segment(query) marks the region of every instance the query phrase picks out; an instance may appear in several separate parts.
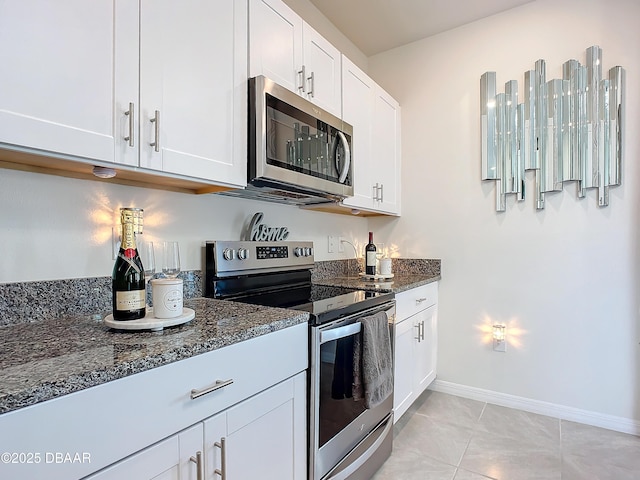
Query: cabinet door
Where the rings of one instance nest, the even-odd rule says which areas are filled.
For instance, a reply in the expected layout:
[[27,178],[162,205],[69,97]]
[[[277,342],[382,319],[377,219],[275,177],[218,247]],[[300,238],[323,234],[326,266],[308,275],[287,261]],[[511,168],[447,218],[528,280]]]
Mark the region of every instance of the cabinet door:
[[246,185],[246,152],[247,42],[247,3],[230,0],[212,2],[205,0],[141,0],[140,17],[140,166],[147,168],[240,186]]
[[387,93],[377,86],[375,97],[373,120],[373,137],[376,143],[373,153],[376,168],[374,182],[382,185],[376,198],[378,198],[376,208],[381,211],[400,215],[400,181],[401,175],[400,140],[400,108],[398,103]]
[[[306,480],[306,373],[301,373],[231,408],[224,413],[205,421],[205,442],[207,453],[207,469],[206,478],[214,478],[214,469],[219,468],[229,479],[294,480]],[[219,443],[223,448],[215,446],[215,441]],[[221,455],[225,456],[225,462],[221,460]]]
[[303,53],[306,76],[305,81],[305,92],[308,99],[320,107],[340,118],[341,114],[341,55],[338,49],[307,24],[303,24]]
[[375,83],[346,57],[342,56],[342,119],[353,126],[353,136],[352,151],[354,178],[354,196],[344,200],[343,204],[355,207],[371,209],[373,206],[372,175],[375,170],[372,155],[372,127]]
[[420,330],[420,338],[415,345],[414,374],[414,388],[416,397],[420,395],[429,385],[435,379],[436,371],[437,347],[437,332],[436,328],[437,316],[437,306],[433,305],[410,318],[414,327],[414,332]]
[[413,318],[403,320],[395,326],[394,363],[394,423],[398,421],[415,399],[414,392],[414,352],[417,334],[417,329],[414,325]]
[[302,79],[299,72],[303,63],[302,29],[303,21],[298,15],[280,0],[250,0],[249,11],[250,36],[249,49],[249,77],[263,75],[284,87],[297,93],[301,93]]
[[197,425],[160,442],[87,478],[89,480],[120,480],[125,479],[148,480],[197,480],[197,464],[191,460],[192,455],[196,459],[196,452],[202,449],[202,425]]
[[[52,2],[47,0],[0,1],[0,56],[2,64],[0,79],[0,143],[89,159],[112,162],[114,158],[116,136],[116,120],[114,112],[114,95],[116,78],[132,72],[116,71],[114,66],[115,32],[124,38],[137,36],[137,17],[120,16],[121,11],[129,8],[131,1],[118,2],[110,0]],[[121,86],[124,94],[137,95],[137,82]]]

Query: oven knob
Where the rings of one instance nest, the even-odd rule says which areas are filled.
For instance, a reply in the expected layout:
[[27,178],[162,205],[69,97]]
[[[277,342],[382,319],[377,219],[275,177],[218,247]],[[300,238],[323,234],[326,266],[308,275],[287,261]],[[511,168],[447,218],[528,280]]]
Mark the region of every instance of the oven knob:
[[294,251],[294,255],[297,257],[303,256],[304,255],[304,251],[303,248],[299,247],[295,247]]
[[248,250],[244,248],[240,248],[237,253],[238,257],[238,259],[243,260],[247,259],[248,257]]
[[305,253],[306,258],[307,256],[311,256],[311,248],[307,247],[305,247],[304,251]]
[[230,248],[225,248],[223,252],[223,257],[224,259],[229,261],[234,260],[235,256],[235,250]]

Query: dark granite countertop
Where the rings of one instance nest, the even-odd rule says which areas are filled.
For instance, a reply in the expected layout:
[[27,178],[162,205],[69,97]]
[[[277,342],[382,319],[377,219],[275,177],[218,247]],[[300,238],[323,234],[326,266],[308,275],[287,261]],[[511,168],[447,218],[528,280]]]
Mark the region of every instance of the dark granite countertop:
[[382,281],[374,281],[365,279],[358,275],[349,275],[329,277],[320,279],[315,279],[313,282],[319,285],[326,285],[360,289],[399,293],[437,281],[441,278],[440,274],[426,273],[424,274],[394,274],[393,278]]
[[211,299],[197,298],[185,301],[185,306],[196,310],[195,318],[186,324],[154,332],[115,331],[103,325],[101,318],[94,316],[66,316],[56,319],[0,327],[0,414],[4,413],[167,364],[308,321],[308,314],[279,308],[270,308]]

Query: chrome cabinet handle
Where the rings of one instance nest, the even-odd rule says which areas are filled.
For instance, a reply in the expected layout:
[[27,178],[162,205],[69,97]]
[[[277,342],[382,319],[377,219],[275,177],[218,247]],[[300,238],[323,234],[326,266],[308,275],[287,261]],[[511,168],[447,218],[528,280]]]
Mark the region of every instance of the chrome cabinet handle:
[[300,84],[298,88],[303,94],[305,91],[306,71],[306,69],[304,65],[302,65],[301,70],[297,72],[299,76],[299,84]]
[[150,143],[151,144],[149,145],[154,147],[155,152],[159,152],[160,150],[159,138],[160,132],[160,112],[157,110],[155,110],[155,114],[154,118],[150,119],[150,122],[155,124],[154,127],[155,133],[155,137],[154,142]]
[[373,187],[375,191],[373,200],[378,201],[382,202],[382,184],[380,184],[376,183],[374,187]]
[[379,201],[382,202],[384,201],[384,191],[383,189],[384,185],[382,184],[380,184],[380,196]]
[[222,436],[220,442],[215,442],[213,445],[221,449],[221,469],[214,469],[214,473],[220,476],[221,480],[226,480],[226,438]]
[[192,389],[190,394],[190,398],[195,399],[202,396],[223,388],[234,383],[234,379],[229,379],[227,380],[217,380],[214,385],[203,389],[202,390]]
[[417,342],[419,343],[424,340],[424,319],[423,321],[419,323],[416,325],[415,326],[418,330],[418,336],[416,337],[413,338],[419,341]]
[[202,460],[202,451],[197,451],[195,457],[193,456],[190,457],[190,461],[196,464],[197,472],[197,480],[204,480],[204,464]]
[[421,298],[416,299],[416,305],[418,305],[422,303],[428,299],[425,297],[423,297]]
[[128,111],[124,112],[125,115],[129,116],[129,121],[128,136],[124,136],[124,140],[129,142],[129,147],[134,147],[134,103],[130,101]]
[[314,72],[311,72],[311,76],[306,79],[310,82],[310,87],[308,91],[308,95],[311,97],[314,97],[314,88],[315,84],[314,77]]

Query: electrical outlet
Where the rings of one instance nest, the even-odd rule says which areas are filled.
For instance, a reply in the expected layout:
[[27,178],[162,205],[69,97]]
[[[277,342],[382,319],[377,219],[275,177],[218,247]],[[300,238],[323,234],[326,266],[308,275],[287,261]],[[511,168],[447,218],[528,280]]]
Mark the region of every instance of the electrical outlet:
[[328,239],[328,253],[335,253],[339,247],[337,246],[338,242],[338,238],[334,236],[329,236]]
[[340,253],[344,253],[344,237],[339,237],[338,246],[338,252]]

